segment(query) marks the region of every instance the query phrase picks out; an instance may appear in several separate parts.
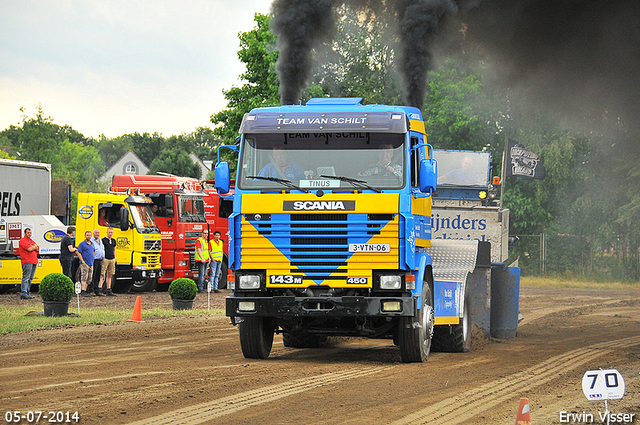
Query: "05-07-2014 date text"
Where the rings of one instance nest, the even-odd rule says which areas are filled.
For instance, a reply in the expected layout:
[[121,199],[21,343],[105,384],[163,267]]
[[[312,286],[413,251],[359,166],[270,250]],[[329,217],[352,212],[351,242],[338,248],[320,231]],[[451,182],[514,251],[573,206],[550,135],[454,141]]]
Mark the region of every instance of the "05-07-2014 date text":
[[11,411],[6,411],[4,415],[5,423],[21,423],[25,421],[28,423],[38,423],[42,422],[47,423],[78,423],[80,420],[80,416],[78,412],[60,411],[22,411],[15,410]]

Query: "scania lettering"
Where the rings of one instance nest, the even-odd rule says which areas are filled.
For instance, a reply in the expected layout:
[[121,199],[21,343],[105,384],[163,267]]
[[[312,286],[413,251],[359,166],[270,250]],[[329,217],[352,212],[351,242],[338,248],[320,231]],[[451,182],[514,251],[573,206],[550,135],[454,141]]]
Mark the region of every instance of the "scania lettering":
[[[255,109],[244,116],[239,144],[226,147],[239,153],[234,194],[228,194],[230,178],[228,162],[217,160],[215,185],[229,214],[229,261],[236,274],[234,294],[226,299],[226,313],[239,328],[240,345],[246,358],[267,358],[271,350],[275,333],[281,333],[285,347],[316,347],[329,336],[392,338],[404,362],[421,362],[427,360],[435,334],[440,340],[439,347],[451,351],[466,351],[470,349],[472,314],[467,276],[475,270],[487,249],[477,241],[432,240],[432,194],[436,189],[437,167],[427,140],[421,113],[417,108],[404,106],[362,105],[359,98],[332,99],[311,99],[307,104]],[[477,295],[485,306],[488,302],[487,281]],[[308,182],[329,181],[331,186],[319,188]]]

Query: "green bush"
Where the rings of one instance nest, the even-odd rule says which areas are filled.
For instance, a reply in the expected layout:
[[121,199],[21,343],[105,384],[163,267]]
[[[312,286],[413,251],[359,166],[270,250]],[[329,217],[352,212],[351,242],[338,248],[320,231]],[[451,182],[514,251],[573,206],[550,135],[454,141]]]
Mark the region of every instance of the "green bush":
[[43,278],[39,286],[39,292],[44,302],[45,301],[68,302],[72,299],[75,292],[74,288],[74,284],[70,278],[63,274],[59,273],[50,273]]
[[171,299],[188,300],[192,300],[196,298],[197,292],[197,286],[195,282],[191,279],[187,278],[179,278],[174,280],[173,280],[169,286],[168,291]]

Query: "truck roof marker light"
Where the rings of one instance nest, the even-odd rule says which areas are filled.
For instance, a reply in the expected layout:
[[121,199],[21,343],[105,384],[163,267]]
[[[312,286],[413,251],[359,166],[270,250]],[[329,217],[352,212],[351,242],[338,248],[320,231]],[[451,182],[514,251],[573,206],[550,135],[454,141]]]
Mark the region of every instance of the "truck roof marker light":
[[400,120],[402,119],[402,115],[396,114],[392,114],[391,117],[392,120]]
[[480,191],[478,195],[480,199],[486,199],[487,195],[487,192],[485,191]]
[[501,182],[501,180],[500,176],[494,176],[492,180],[492,184],[495,186],[499,186]]
[[252,121],[256,120],[256,115],[248,115],[247,118],[248,121]]

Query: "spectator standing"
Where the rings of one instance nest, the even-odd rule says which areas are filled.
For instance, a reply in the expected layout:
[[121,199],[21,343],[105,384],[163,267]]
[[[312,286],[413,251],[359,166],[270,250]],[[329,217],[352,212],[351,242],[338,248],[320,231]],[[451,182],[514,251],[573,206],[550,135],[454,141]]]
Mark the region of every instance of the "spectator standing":
[[204,289],[204,282],[209,264],[210,258],[209,252],[208,233],[206,229],[202,231],[201,237],[196,240],[196,244],[195,259],[198,265],[198,269],[199,273],[197,287],[198,285],[198,292],[201,293],[205,292]]
[[94,250],[92,239],[92,232],[88,230],[85,233],[85,239],[78,245],[77,252],[80,260],[81,280],[81,296],[91,296],[91,293],[87,292],[88,284],[92,280],[93,274]]
[[102,279],[102,263],[105,258],[105,248],[102,241],[100,237],[100,229],[94,229],[92,243],[94,247],[94,254],[93,273],[91,285],[88,291],[93,291],[96,296],[103,296],[99,289],[99,285]]
[[214,292],[217,293],[219,292],[218,287],[218,281],[221,270],[221,266],[223,258],[223,241],[220,239],[221,233],[220,231],[215,231],[212,239],[209,243],[211,261],[210,264],[210,277],[211,287]]
[[31,239],[32,231],[30,228],[24,228],[24,237],[20,239],[18,250],[20,257],[23,271],[21,285],[21,299],[31,299],[36,298],[30,294],[30,287],[38,264],[38,260],[37,256],[39,252],[39,246]]
[[[104,276],[104,282],[106,285],[106,296],[116,296],[116,294],[112,292],[111,287],[112,276],[115,274],[115,268],[116,260],[115,255],[116,241],[112,238],[114,231],[110,226],[107,230],[107,236],[102,239],[104,250],[105,258],[102,263],[101,275]],[[103,282],[100,282],[98,290],[101,291],[103,287]]]
[[71,270],[71,266],[74,254],[78,251],[75,247],[75,233],[76,229],[73,225],[67,228],[66,235],[62,238],[59,257],[59,260],[62,266],[63,274],[74,280]]

